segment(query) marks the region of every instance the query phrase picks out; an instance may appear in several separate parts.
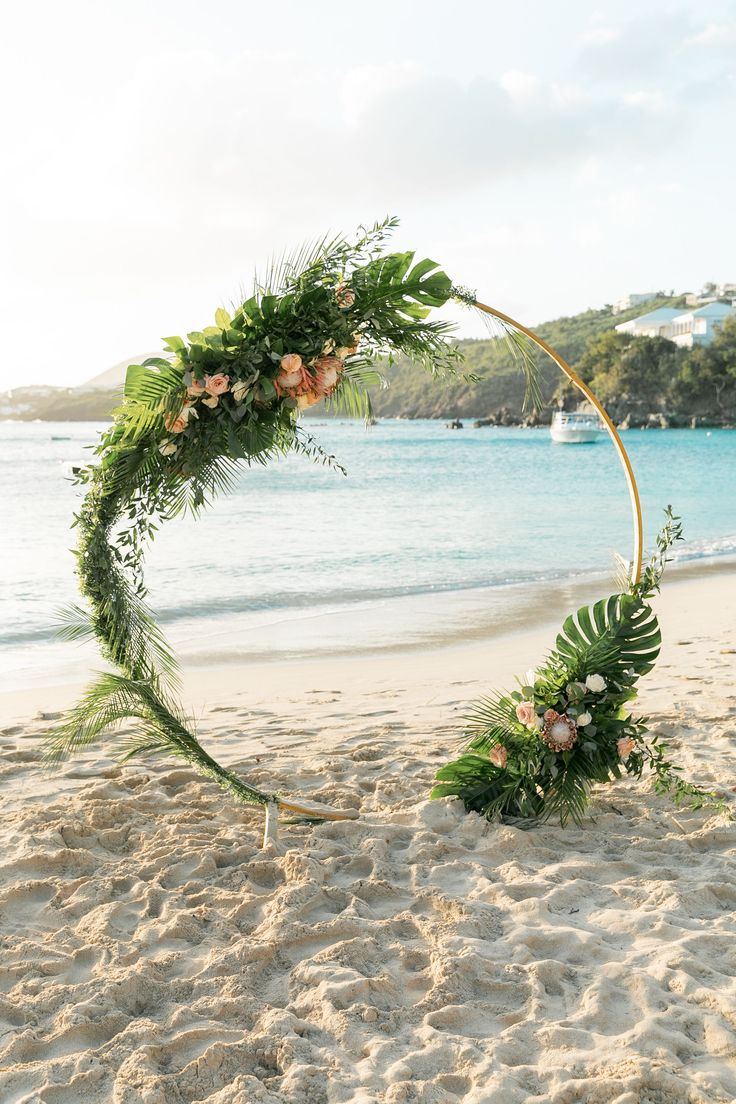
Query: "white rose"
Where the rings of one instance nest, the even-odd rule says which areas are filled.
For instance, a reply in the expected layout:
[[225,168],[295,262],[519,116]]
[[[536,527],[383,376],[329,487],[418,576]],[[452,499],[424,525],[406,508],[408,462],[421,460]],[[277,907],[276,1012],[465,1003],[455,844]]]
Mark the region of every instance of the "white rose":
[[178,446],[174,441],[168,440],[164,440],[159,444],[158,449],[162,456],[170,456],[175,454],[178,450]]
[[584,727],[590,724],[592,720],[592,717],[590,713],[586,711],[578,715],[576,722],[579,727]]
[[239,381],[232,386],[231,391],[234,398],[237,402],[241,402],[250,389],[251,385],[249,381]]
[[602,693],[606,688],[606,683],[602,676],[598,674],[587,675],[585,681],[585,685],[588,690],[593,693]]

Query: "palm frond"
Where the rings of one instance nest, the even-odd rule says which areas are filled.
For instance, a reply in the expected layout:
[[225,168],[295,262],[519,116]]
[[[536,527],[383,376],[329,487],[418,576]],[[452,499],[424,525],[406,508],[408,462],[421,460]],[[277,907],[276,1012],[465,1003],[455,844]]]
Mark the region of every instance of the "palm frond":
[[268,263],[262,279],[256,273],[254,277],[253,295],[259,300],[264,295],[281,295],[291,283],[307,270],[345,244],[345,238],[341,235],[334,235],[328,232],[321,237],[301,244],[293,250],[271,258]]
[[56,635],[61,640],[70,642],[95,637],[94,628],[89,614],[81,607],[77,605],[70,606],[58,609],[55,618],[57,624]]
[[354,418],[360,418],[366,421],[370,420],[373,413],[370,394],[356,378],[348,375],[344,375],[338,387],[326,401],[325,407],[328,412]]
[[490,337],[501,341],[509,351],[514,361],[525,377],[525,392],[523,404],[524,410],[542,411],[546,404],[540,387],[540,369],[538,348],[529,337],[504,320],[479,309],[472,304]]

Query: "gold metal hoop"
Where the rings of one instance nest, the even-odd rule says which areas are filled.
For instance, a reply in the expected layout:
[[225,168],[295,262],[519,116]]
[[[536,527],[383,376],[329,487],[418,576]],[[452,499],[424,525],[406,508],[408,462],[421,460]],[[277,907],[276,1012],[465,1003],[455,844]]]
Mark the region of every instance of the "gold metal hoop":
[[557,364],[565,375],[593,405],[604,423],[616,450],[623,468],[629,490],[634,534],[634,549],[632,565],[632,583],[638,582],[641,576],[643,549],[643,524],[640,498],[632,466],[620,436],[607,412],[590,389],[555,350],[534,332],[500,311],[476,301],[474,305],[483,312],[498,319],[525,335]]

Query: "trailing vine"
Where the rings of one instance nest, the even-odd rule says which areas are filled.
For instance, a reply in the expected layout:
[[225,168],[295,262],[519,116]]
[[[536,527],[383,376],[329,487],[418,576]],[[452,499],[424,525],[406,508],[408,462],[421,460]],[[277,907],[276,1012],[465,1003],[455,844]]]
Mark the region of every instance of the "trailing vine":
[[92,635],[113,671],[101,674],[48,739],[47,758],[57,761],[133,717],[138,723],[134,735],[120,738],[121,758],[166,751],[183,758],[244,802],[287,804],[275,795],[260,791],[216,763],[203,748],[177,700],[177,662],[149,610],[142,568],[145,549],[161,524],[183,511],[200,512],[220,493],[231,491],[236,470],[243,464],[263,464],[295,450],[318,462],[343,470],[298,423],[299,411],[319,401],[348,414],[370,415],[367,387],[381,380],[376,367],[381,358],[404,354],[423,364],[432,373],[456,372],[461,358],[450,338],[452,325],[428,316],[452,298],[467,300],[433,260],[416,260],[412,252],[386,253],[385,244],[397,221],[389,218],[362,233],[354,244],[340,237],[323,240],[272,266],[262,281],[256,280],[252,295],[231,312],[218,308],[212,327],[165,339],[166,354],[128,368],[122,403],[96,449],[97,462],[81,471],[86,494],[75,521],[78,530],[77,571],[85,606],[68,610],[63,633],[70,640]]

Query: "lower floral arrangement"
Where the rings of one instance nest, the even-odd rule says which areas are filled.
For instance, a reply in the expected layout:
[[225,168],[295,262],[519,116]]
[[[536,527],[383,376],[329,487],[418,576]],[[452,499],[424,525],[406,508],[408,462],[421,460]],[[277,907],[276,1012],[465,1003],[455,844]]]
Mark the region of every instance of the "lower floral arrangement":
[[637,696],[636,681],[651,670],[660,651],[661,633],[649,600],[658,591],[671,545],[682,537],[681,523],[668,507],[664,526],[657,539],[657,548],[640,581],[568,617],[546,661],[519,680],[519,690],[482,699],[467,718],[469,741],[463,754],[439,770],[431,797],[460,797],[467,809],[491,818],[542,820],[558,818],[563,827],[570,819],[579,824],[588,805],[592,784],[612,782],[624,773],[640,778],[647,767],[654,773],[656,791],[672,793],[676,801],[696,807],[716,802],[713,796],[681,778],[677,767],[669,760],[666,745],[648,731],[646,718],[633,716],[628,706]]

